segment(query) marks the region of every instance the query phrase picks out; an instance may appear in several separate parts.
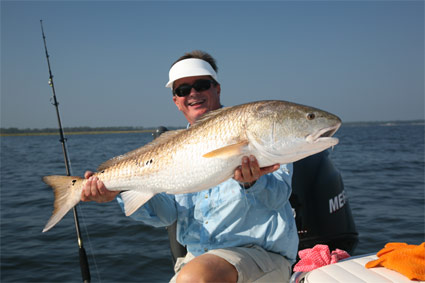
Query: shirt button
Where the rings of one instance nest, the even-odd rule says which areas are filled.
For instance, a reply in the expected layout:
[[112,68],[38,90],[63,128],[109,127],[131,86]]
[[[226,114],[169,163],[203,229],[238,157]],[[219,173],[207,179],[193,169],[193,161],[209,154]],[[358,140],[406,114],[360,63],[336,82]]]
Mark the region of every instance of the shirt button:
[[209,198],[208,197],[207,193],[205,196],[205,199]]
[[205,224],[208,224],[208,221],[205,221]]

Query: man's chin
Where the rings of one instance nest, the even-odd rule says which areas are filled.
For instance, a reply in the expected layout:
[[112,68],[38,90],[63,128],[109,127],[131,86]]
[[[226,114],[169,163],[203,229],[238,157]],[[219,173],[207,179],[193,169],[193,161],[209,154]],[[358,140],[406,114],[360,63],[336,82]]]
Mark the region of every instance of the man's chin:
[[205,107],[200,107],[198,108],[193,108],[189,109],[192,111],[190,111],[193,117],[194,116],[198,118],[196,120],[203,116],[204,114],[208,112],[208,109]]
[[204,103],[200,103],[202,104],[196,104],[188,106],[188,108],[192,111],[202,111],[206,112],[208,109],[206,104]]

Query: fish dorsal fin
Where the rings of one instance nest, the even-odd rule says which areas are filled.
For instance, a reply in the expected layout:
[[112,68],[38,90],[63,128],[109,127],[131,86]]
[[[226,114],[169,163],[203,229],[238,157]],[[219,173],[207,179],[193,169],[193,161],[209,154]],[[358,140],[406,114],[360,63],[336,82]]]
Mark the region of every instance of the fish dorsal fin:
[[167,142],[174,137],[184,131],[186,131],[186,129],[182,129],[178,130],[168,131],[162,134],[157,138],[151,142],[143,146],[132,151],[126,153],[122,155],[117,156],[101,164],[96,170],[101,171],[113,166],[119,163],[120,162],[131,159],[138,155],[140,155],[150,150],[154,147]]
[[132,214],[141,206],[151,199],[154,195],[155,194],[151,192],[129,191],[125,191],[120,194],[124,203],[124,207],[125,213],[126,216],[130,216]]
[[237,143],[216,149],[203,155],[204,158],[226,158],[237,155],[242,154],[244,150],[248,144],[248,141],[245,140]]

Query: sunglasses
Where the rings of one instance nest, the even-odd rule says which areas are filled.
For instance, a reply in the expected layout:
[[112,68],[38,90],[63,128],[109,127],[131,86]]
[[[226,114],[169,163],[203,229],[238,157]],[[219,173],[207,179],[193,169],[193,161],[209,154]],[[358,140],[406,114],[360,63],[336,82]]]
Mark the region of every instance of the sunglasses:
[[204,91],[210,89],[211,85],[212,84],[216,85],[215,81],[211,80],[203,79],[201,79],[196,81],[191,85],[187,84],[183,84],[181,85],[177,88],[173,90],[173,94],[178,96],[180,97],[184,97],[190,94],[192,88],[194,88],[197,92]]

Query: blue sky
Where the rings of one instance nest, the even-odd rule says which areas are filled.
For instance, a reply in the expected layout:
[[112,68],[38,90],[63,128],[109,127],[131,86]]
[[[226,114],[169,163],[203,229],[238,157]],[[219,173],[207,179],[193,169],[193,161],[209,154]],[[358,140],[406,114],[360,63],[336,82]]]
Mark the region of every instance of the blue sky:
[[287,100],[320,108],[339,115],[343,121],[378,121],[424,119],[424,1],[7,1],[1,0],[1,127],[40,128],[57,126],[54,107],[50,104],[51,92],[39,20],[43,20],[56,90],[64,126],[181,126],[187,123],[172,101],[170,90],[164,87],[170,65],[185,52],[197,49],[206,50],[217,59],[222,90],[222,103],[227,106],[258,100],[271,99]]

